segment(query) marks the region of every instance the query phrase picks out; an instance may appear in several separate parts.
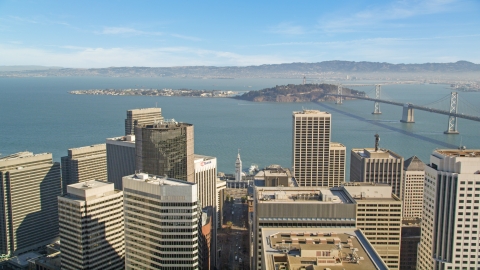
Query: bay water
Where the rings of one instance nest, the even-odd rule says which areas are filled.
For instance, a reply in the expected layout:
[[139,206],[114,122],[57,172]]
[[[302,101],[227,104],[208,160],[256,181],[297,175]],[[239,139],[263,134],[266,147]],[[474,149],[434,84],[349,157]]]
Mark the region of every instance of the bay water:
[[[105,142],[105,138],[124,135],[124,120],[128,109],[160,106],[164,118],[193,124],[195,135],[195,153],[217,157],[219,171],[233,174],[238,149],[240,149],[244,170],[254,163],[261,168],[273,164],[291,168],[292,136],[292,112],[307,109],[316,109],[332,113],[332,141],[343,143],[347,148],[347,172],[351,148],[374,147],[374,134],[380,134],[380,147],[389,149],[398,153],[406,159],[414,155],[428,163],[430,155],[435,148],[456,148],[463,145],[471,149],[480,149],[480,122],[458,119],[459,135],[447,135],[443,133],[447,128],[447,116],[415,110],[415,124],[401,123],[402,107],[381,104],[382,115],[372,115],[373,102],[362,100],[346,100],[340,106],[332,102],[312,103],[257,103],[226,98],[115,96],[72,95],[67,91],[76,90],[116,88],[186,88],[191,89],[247,91],[291,83],[300,84],[302,79],[200,79],[178,78],[123,78],[101,77],[39,77],[35,78],[0,78],[0,152],[3,156],[25,150],[36,153],[52,152],[55,161],[60,161],[60,157],[67,155],[67,149]],[[382,85],[382,94],[394,100],[422,105],[441,99],[451,92],[447,85],[433,84],[413,85]],[[480,108],[480,93],[462,93],[460,97],[474,107]],[[366,86],[353,88],[371,93],[375,87]]]

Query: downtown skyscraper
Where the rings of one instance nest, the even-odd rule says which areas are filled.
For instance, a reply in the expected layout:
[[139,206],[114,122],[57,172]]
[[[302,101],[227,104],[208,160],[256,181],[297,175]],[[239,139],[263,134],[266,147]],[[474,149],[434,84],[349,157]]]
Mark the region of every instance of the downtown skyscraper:
[[345,157],[346,147],[339,143],[331,143],[331,113],[323,112],[316,110],[304,110],[302,111],[293,112],[293,125],[292,146],[293,174],[299,186],[321,186],[330,187],[339,186],[345,181]]

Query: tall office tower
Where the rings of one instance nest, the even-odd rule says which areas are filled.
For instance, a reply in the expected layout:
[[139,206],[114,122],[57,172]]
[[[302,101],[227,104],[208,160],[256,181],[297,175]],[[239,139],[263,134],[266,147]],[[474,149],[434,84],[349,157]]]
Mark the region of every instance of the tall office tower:
[[[199,200],[202,208],[209,207],[211,213],[208,216],[212,219],[212,224],[217,224],[217,217],[216,213],[217,211],[216,193],[217,189],[216,185],[217,177],[217,159],[213,157],[195,154],[194,156],[195,170],[195,182],[197,186]],[[209,240],[209,246],[212,250],[209,254],[215,255],[215,252],[217,244],[216,240],[217,238],[217,226],[212,225],[208,227],[212,230],[209,234],[212,240]],[[216,256],[211,256],[211,265],[216,266]],[[205,231],[203,227],[201,231]]]
[[122,176],[130,175],[135,173],[135,135],[128,135],[124,136],[106,139],[107,167],[108,182],[114,183],[116,189],[123,190],[122,181]]
[[293,174],[299,186],[334,186],[337,184],[329,181],[329,168],[330,146],[331,122],[331,114],[315,110],[302,110],[304,111],[293,112],[293,149],[292,153],[293,167]]
[[125,135],[134,135],[134,129],[135,125],[151,125],[164,120],[161,113],[161,108],[143,108],[141,109],[133,109],[127,111],[127,119],[125,119]]
[[331,142],[330,145],[329,168],[328,173],[328,182],[330,187],[337,186],[341,186],[345,181],[345,175],[346,153],[346,148],[343,144],[335,142]]
[[195,179],[194,172],[194,129],[192,124],[174,122],[176,120],[168,120],[152,125],[139,125],[135,126],[136,161],[136,170],[151,174],[164,176],[166,175],[171,178],[188,181],[193,183]]
[[350,171],[350,182],[357,182],[380,183],[392,185],[393,192],[397,197],[401,197],[401,182],[402,184],[404,169],[403,171],[404,161],[403,157],[390,150],[378,148],[378,143],[376,148],[355,148],[351,150]]
[[85,269],[123,269],[125,256],[124,229],[123,204],[123,192],[119,190],[114,189],[114,183],[93,180],[88,182],[78,183],[67,186],[67,193],[58,198],[58,204],[61,250],[61,268],[66,270]]
[[364,183],[345,183],[344,188],[355,201],[357,205],[357,228],[361,230],[372,245],[381,257],[389,269],[399,269],[400,255],[401,222],[402,212],[402,201],[396,195],[392,193],[392,187],[386,184]]
[[242,163],[240,155],[240,152],[238,152],[237,157],[235,164],[235,181],[241,181],[242,179]]
[[403,202],[403,219],[413,219],[422,217],[423,205],[423,196],[425,173],[425,165],[417,156],[413,156],[404,162],[404,170],[401,193],[401,198]]
[[400,259],[400,269],[405,270],[414,270],[416,269],[418,250],[418,245],[420,241],[421,229],[420,225],[421,219],[414,220],[402,220],[401,236]]
[[425,183],[421,235],[417,265],[417,269],[475,269],[479,268],[480,249],[479,224],[480,204],[480,149],[472,150],[464,148],[460,149],[436,149],[430,157],[430,163],[425,168]]
[[174,179],[150,175],[143,173],[123,177],[124,198],[125,236],[126,252],[125,269],[199,269],[201,260],[199,256],[199,222],[201,210],[198,204],[197,189],[197,184]]
[[0,205],[0,253],[14,255],[54,242],[58,236],[58,221],[57,198],[61,193],[61,182],[60,163],[53,162],[51,153],[34,154],[30,152],[21,152],[0,158],[0,178],[1,182]]
[[107,181],[106,147],[106,144],[99,144],[88,146],[68,149],[68,156],[61,157],[62,175],[62,185],[63,193],[65,193],[68,185],[93,180],[98,180]]

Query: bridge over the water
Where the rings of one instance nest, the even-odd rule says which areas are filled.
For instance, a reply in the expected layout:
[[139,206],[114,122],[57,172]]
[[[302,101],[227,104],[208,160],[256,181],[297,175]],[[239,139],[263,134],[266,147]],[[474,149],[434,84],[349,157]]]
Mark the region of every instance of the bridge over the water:
[[480,122],[480,116],[458,112],[459,96],[458,92],[451,92],[451,94],[439,100],[439,101],[444,100],[449,97],[450,100],[448,109],[446,110],[425,106],[416,105],[411,103],[405,103],[382,99],[380,98],[381,90],[381,85],[379,84],[375,85],[375,97],[373,98],[363,95],[346,95],[342,93],[343,86],[353,87],[356,86],[371,86],[367,84],[360,84],[356,85],[338,85],[338,89],[336,94],[330,93],[325,95],[336,96],[336,104],[342,104],[344,98],[351,98],[369,100],[374,102],[374,109],[372,114],[381,114],[380,107],[380,103],[384,103],[403,107],[402,119],[399,121],[406,123],[414,123],[414,109],[440,114],[447,115],[448,117],[448,127],[444,134],[459,134],[457,127],[457,119],[460,118]]

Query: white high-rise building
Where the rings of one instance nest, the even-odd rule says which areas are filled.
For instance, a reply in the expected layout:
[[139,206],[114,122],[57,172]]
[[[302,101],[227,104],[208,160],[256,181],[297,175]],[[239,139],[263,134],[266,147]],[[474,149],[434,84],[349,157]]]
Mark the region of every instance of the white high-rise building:
[[58,197],[58,206],[61,247],[61,269],[104,269],[108,270],[123,269],[125,252],[124,235],[123,198],[123,192],[119,190],[115,190],[113,183],[95,180],[93,181],[78,183],[67,186],[67,193],[62,196]]
[[331,114],[315,110],[302,110],[304,111],[293,112],[293,148],[292,152],[293,168],[293,174],[299,186],[336,186],[339,184],[329,182],[329,167],[330,147],[331,125]]
[[422,217],[423,205],[423,195],[425,175],[425,165],[418,157],[414,156],[404,161],[404,171],[401,192],[401,198],[403,202],[403,219],[414,219]]
[[235,164],[235,181],[241,181],[242,179],[242,162],[240,156],[240,152],[238,152],[237,158]]
[[189,182],[142,173],[123,177],[124,199],[125,234],[126,257],[124,269],[199,269],[200,256],[199,251],[199,220],[201,213],[198,203],[197,184]]
[[480,262],[480,224],[479,219],[480,209],[480,150],[458,149],[436,149],[430,157],[430,163],[425,168],[425,183],[422,222],[421,237],[418,254],[417,269],[438,269],[442,270],[453,269],[478,269]]

